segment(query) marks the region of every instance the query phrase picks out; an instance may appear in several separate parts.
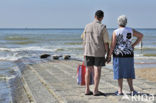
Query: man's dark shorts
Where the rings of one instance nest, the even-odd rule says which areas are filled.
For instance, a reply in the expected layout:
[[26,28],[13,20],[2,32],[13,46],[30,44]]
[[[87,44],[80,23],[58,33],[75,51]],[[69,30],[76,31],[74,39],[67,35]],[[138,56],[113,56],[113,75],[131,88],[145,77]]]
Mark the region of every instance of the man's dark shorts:
[[95,57],[89,56],[85,56],[84,60],[85,62],[85,66],[105,66],[105,57]]

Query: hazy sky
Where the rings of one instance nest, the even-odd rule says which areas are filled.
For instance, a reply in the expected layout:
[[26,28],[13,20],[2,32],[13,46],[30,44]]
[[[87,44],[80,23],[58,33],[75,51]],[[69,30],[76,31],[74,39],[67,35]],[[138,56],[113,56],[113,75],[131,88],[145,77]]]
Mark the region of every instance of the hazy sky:
[[138,28],[156,28],[156,0],[0,0],[0,28],[26,28],[24,27],[31,28],[83,28],[87,23],[91,22],[94,18],[94,14],[96,10],[100,9],[104,11],[105,12],[105,16],[103,22],[103,23],[107,25],[108,28],[112,28],[117,27],[117,17],[122,14],[125,14],[128,18],[128,26]]

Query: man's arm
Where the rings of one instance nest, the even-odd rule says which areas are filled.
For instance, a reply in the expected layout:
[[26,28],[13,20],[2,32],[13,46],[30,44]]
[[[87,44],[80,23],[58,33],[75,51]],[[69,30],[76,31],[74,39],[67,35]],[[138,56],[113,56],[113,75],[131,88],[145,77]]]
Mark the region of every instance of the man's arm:
[[86,25],[82,34],[81,35],[81,39],[85,40],[83,39],[85,39],[85,34],[87,25]]
[[104,43],[106,52],[107,57],[109,53],[109,43]]
[[104,47],[105,45],[106,54],[108,57],[109,51],[109,37],[108,32],[106,28],[104,28],[103,33]]
[[81,35],[81,39],[84,39],[85,35],[84,31]]

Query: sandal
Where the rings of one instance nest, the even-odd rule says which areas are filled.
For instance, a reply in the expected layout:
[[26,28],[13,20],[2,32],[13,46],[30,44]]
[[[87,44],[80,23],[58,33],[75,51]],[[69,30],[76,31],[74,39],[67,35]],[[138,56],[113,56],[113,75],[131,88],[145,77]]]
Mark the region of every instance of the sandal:
[[92,95],[96,96],[107,96],[105,94],[100,91],[97,91],[99,92]]
[[117,90],[114,94],[118,96],[120,96],[125,95],[123,93],[119,93]]
[[131,92],[130,95],[134,95],[132,96],[137,95],[138,95],[138,92],[134,90],[134,91]]
[[85,93],[85,95],[93,95],[93,92],[91,90],[89,93]]

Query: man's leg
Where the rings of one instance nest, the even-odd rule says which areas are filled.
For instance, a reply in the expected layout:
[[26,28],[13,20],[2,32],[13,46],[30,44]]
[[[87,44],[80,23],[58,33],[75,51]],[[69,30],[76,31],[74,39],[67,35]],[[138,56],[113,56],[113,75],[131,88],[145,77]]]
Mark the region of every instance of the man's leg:
[[93,66],[87,66],[85,77],[86,89],[85,94],[89,93],[90,91],[89,85],[90,83],[90,74],[93,69]]
[[130,90],[130,91],[134,91],[133,84],[133,79],[132,78],[128,78],[127,80]]
[[98,92],[98,88],[101,74],[101,67],[99,67],[95,66],[94,69],[94,87],[95,85],[94,90],[94,94],[97,94]]
[[122,93],[122,88],[123,82],[123,78],[119,79],[118,80],[118,87],[119,85],[118,93]]

